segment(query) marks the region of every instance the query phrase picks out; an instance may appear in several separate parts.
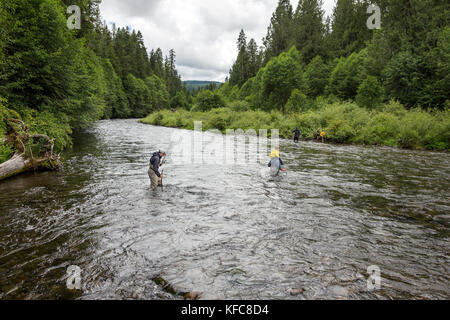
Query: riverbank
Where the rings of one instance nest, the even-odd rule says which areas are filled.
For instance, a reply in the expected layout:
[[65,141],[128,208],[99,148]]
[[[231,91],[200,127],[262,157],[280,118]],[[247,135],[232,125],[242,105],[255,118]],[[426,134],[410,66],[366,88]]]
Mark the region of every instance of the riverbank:
[[[62,167],[60,160],[58,155],[54,153],[55,147],[55,138],[42,133],[47,131],[37,131],[30,127],[23,121],[18,113],[5,107],[0,98],[0,181],[10,178],[24,172],[34,170],[57,170]],[[59,129],[59,126],[55,126],[47,125],[46,122],[40,124],[47,128],[51,128],[55,127]],[[36,118],[28,118],[27,123],[35,124]]]
[[443,111],[431,113],[418,109],[406,110],[398,103],[392,102],[372,111],[359,107],[353,103],[337,103],[324,106],[318,110],[285,115],[280,112],[248,111],[240,111],[229,108],[220,108],[205,112],[191,112],[184,110],[173,112],[166,110],[153,113],[139,121],[146,124],[194,130],[194,121],[203,121],[203,130],[217,129],[224,133],[228,129],[269,129],[279,129],[281,138],[292,138],[292,130],[298,127],[301,132],[301,139],[314,139],[317,129],[326,131],[326,140],[332,142],[339,143],[388,146],[407,149],[446,150],[450,149],[450,111]]

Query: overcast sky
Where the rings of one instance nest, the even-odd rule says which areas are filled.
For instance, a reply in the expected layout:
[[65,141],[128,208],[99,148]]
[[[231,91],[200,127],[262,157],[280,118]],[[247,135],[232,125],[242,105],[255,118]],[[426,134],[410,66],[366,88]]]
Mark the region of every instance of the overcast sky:
[[[146,47],[150,50],[160,47],[166,56],[171,48],[175,49],[177,56],[177,67],[183,80],[203,80],[224,81],[233,62],[237,55],[236,42],[240,30],[244,29],[248,39],[253,38],[257,41],[258,45],[262,45],[261,39],[266,35],[271,16],[277,6],[278,0],[133,0],[102,0],[101,9],[102,19],[109,24],[114,22],[119,27],[129,26],[133,29],[140,30],[144,36]],[[331,14],[335,0],[324,0],[324,9],[327,15]],[[295,10],[298,0],[290,0]]]

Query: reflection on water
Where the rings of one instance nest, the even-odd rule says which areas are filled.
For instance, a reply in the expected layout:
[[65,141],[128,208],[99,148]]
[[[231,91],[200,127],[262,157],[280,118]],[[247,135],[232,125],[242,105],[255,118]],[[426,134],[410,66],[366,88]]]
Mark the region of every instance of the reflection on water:
[[[150,192],[147,171],[149,155],[159,148],[170,150],[170,135],[175,129],[139,125],[135,120],[100,121],[90,129],[77,137],[74,149],[65,154],[65,171],[58,173],[28,174],[0,183],[0,299],[175,299],[151,280],[159,275],[182,291],[200,291],[203,299],[415,299],[450,299],[449,276],[449,220],[450,158],[446,153],[416,152],[392,149],[302,143],[295,145],[286,140],[282,144],[282,155],[290,172],[279,181],[271,181],[260,173],[266,170],[264,166],[178,165],[167,161],[164,191]],[[82,268],[82,292],[74,294],[65,289],[66,270],[71,264]],[[382,289],[374,292],[367,291],[367,268],[373,265],[379,266],[382,274]],[[292,290],[303,289],[303,293],[292,297]]]

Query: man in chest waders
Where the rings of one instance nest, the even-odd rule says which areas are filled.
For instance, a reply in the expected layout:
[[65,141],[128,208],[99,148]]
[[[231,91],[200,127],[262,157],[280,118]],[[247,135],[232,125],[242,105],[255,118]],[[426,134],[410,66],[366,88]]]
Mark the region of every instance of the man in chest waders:
[[161,159],[165,156],[165,152],[160,151],[154,153],[150,160],[150,166],[148,172],[149,177],[151,182],[151,190],[155,190],[158,186],[162,186],[162,182],[163,176],[159,171],[159,167],[163,164],[162,163]]
[[298,130],[298,126],[296,129],[292,131],[294,134],[294,143],[298,143],[299,141],[299,140],[301,133],[299,129]]
[[280,148],[276,146],[275,150],[272,151],[271,156],[270,154],[271,159],[268,165],[269,168],[270,166],[270,175],[274,177],[277,176],[278,176],[279,172],[281,171],[285,172],[286,170],[283,166],[284,164],[280,157],[280,151],[279,153]]

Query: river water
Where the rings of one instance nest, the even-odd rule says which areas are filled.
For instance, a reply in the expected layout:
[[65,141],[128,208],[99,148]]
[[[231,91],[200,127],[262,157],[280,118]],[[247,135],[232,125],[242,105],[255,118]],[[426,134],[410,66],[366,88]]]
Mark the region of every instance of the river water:
[[[162,277],[181,292],[199,292],[202,299],[450,299],[449,257],[450,157],[444,153],[409,151],[388,148],[332,145],[309,142],[294,143],[281,141],[282,157],[289,171],[282,179],[270,180],[265,174],[267,164],[209,165],[179,165],[169,158],[165,168],[164,190],[150,191],[147,173],[149,155],[160,148],[171,151],[170,137],[177,129],[155,127],[141,124],[134,120],[99,121],[75,138],[74,148],[64,154],[65,168],[63,172],[28,174],[0,183],[0,299],[178,299],[151,279]],[[73,264],[81,268],[81,290],[74,293],[66,288],[67,268]],[[369,290],[367,268],[376,265],[381,271],[381,289]],[[299,288],[302,293],[293,295]]]

